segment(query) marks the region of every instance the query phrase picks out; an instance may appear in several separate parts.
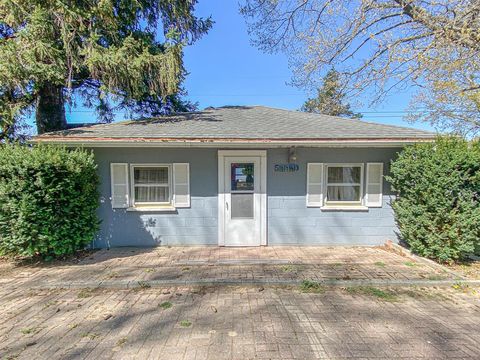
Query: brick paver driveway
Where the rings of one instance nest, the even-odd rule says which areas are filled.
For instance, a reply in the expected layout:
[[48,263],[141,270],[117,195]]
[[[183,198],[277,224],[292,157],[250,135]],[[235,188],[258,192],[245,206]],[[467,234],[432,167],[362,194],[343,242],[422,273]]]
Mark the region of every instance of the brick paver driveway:
[[[478,289],[462,281],[442,287],[401,287],[358,286],[348,281],[434,281],[440,279],[456,279],[455,275],[440,267],[375,248],[340,247],[336,248],[228,248],[193,248],[121,249],[100,251],[75,263],[58,263],[47,265],[16,266],[3,262],[0,267],[0,359],[148,359],[254,359],[427,358],[436,359],[459,358],[480,358],[480,310]],[[305,279],[317,281],[338,280],[337,287],[312,285],[310,289],[300,288],[299,283]],[[238,282],[241,286],[226,286],[230,282]],[[209,286],[199,286],[205,283],[214,283]]]
[[78,290],[0,291],[0,352],[3,358],[36,359],[192,359],[289,359],[392,358],[423,359],[480,358],[480,312],[478,297],[451,289],[413,289],[394,288],[386,299],[366,290],[329,288],[323,293],[302,293],[297,288],[216,286],[207,288],[158,288],[130,290],[106,289],[94,291]]

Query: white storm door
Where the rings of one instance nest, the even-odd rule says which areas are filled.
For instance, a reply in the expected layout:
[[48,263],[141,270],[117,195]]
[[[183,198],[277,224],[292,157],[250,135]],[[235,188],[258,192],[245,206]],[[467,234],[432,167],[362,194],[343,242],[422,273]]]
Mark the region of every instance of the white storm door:
[[261,196],[260,192],[261,184],[261,173],[260,169],[261,161],[260,157],[233,157],[225,157],[224,166],[224,205],[224,246],[261,246]]

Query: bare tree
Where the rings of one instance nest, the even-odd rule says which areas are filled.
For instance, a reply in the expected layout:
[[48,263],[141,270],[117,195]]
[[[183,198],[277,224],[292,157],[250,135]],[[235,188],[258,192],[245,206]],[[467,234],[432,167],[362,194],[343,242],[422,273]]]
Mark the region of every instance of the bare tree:
[[267,52],[282,51],[288,54],[294,74],[293,84],[307,88],[316,87],[323,73],[333,65],[341,74],[347,85],[351,96],[367,89],[374,89],[373,103],[380,101],[389,92],[414,85],[418,86],[418,93],[411,102],[412,115],[409,119],[428,121],[440,128],[452,130],[465,134],[480,133],[480,0],[246,0],[241,10],[245,17],[255,45]]

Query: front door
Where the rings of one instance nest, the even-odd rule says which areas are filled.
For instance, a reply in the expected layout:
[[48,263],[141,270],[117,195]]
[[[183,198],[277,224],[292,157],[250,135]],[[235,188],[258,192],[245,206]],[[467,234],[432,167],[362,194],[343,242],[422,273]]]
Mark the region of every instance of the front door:
[[262,193],[262,160],[261,156],[223,156],[223,169],[223,198],[221,206],[223,206],[223,240],[225,246],[258,246],[262,245],[262,216],[264,203]]

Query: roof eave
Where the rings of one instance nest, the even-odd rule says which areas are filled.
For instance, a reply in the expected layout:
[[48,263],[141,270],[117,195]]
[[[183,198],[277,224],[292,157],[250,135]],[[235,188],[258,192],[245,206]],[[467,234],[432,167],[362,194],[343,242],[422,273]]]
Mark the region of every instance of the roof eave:
[[343,139],[339,138],[327,139],[238,139],[216,138],[179,139],[175,138],[100,138],[41,136],[33,139],[32,142],[37,143],[41,143],[56,144],[68,146],[99,147],[236,147],[240,146],[245,147],[288,147],[292,146],[315,147],[399,147],[420,142],[429,142],[434,140],[434,137],[416,137],[394,138],[357,138]]

